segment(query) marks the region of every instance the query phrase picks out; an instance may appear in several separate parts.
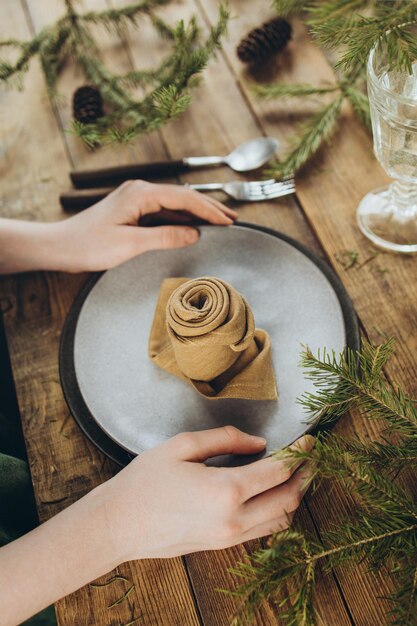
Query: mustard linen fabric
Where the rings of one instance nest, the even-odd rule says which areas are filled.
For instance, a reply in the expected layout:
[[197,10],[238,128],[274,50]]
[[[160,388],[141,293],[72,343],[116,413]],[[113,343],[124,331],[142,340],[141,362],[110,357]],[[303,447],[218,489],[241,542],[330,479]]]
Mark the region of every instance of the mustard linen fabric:
[[210,276],[190,280],[180,277],[165,279],[161,286],[149,340],[149,357],[161,368],[176,376],[186,380],[193,385],[198,392],[210,399],[235,398],[254,400],[277,400],[277,391],[271,356],[270,336],[263,329],[256,329],[252,312],[248,304],[240,293],[225,281]]

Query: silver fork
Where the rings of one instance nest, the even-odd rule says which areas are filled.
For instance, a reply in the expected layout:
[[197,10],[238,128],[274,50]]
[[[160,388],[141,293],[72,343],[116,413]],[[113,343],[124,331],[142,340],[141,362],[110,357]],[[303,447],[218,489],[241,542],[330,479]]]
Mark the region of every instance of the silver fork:
[[256,202],[266,200],[270,200],[284,196],[295,192],[295,180],[291,178],[281,181],[277,181],[274,179],[247,182],[243,181],[233,181],[225,183],[189,184],[184,185],[189,188],[200,191],[215,191],[220,190],[236,200],[241,201],[251,201]]

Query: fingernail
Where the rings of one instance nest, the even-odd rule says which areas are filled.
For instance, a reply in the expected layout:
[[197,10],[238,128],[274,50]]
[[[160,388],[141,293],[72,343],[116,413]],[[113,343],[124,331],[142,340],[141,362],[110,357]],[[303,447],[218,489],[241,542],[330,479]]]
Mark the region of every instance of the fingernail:
[[252,441],[256,444],[260,446],[266,446],[266,439],[262,437],[256,436],[251,436]]
[[197,229],[193,228],[188,228],[184,229],[184,239],[186,243],[192,243],[196,242],[199,238],[199,232]]

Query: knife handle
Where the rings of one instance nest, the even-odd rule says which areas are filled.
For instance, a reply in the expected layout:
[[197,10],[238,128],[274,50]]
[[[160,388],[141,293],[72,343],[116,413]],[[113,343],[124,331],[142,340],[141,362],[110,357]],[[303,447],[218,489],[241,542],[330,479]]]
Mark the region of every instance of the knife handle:
[[112,191],[112,188],[108,188],[104,189],[97,189],[78,191],[69,191],[62,194],[59,196],[61,206],[65,211],[76,212],[84,210],[103,199],[105,197]]
[[186,172],[192,168],[185,158],[180,160],[161,162],[156,162],[145,164],[130,164],[93,170],[71,170],[70,177],[75,188],[82,189],[87,189],[96,187],[115,187],[127,180],[136,179],[160,178],[174,176]]
[[[171,211],[166,209],[162,209],[157,213],[147,214],[142,217],[139,222],[140,226],[182,225],[188,225],[195,226],[209,224],[206,220],[201,219],[186,211]],[[86,209],[102,199],[112,191],[112,188],[106,189],[71,191],[60,195],[61,205],[65,211],[77,212]]]

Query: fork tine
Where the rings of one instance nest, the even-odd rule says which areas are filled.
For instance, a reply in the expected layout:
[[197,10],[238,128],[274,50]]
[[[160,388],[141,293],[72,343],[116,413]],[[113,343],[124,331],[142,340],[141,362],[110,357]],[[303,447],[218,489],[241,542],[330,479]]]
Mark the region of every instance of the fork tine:
[[270,197],[270,194],[260,193],[253,193],[248,196],[249,200],[253,201],[256,200],[262,200],[266,199]]
[[272,181],[265,181],[263,185],[263,187],[269,187],[272,185],[277,185],[285,186],[290,185],[295,183],[294,179],[288,178],[290,179],[285,179],[281,181],[274,180]]
[[247,182],[248,189],[253,190],[261,190],[263,189],[262,185],[257,182],[253,181],[248,183]]
[[258,187],[249,187],[249,193],[253,193],[258,194],[258,193],[265,194],[273,193],[277,191],[283,190],[287,190],[295,187],[294,183],[288,183],[284,184],[280,182],[275,183],[262,188]]
[[267,181],[253,181],[249,183],[250,190],[257,190],[259,189],[263,191],[268,191],[272,188],[285,188],[294,185],[294,179],[288,179],[281,181],[276,181],[275,179],[271,179]]
[[291,193],[295,192],[295,185],[290,185],[284,186],[277,184],[267,191],[261,192],[254,192],[249,194],[250,201],[258,201],[272,199],[291,194]]
[[288,190],[295,187],[293,186],[295,185],[283,185],[279,183],[276,183],[276,184],[266,187],[262,189],[262,193],[267,194],[274,193],[278,191],[284,190]]
[[249,181],[246,184],[251,188],[259,187],[260,188],[265,187],[263,186],[273,184],[276,182],[275,179],[269,179],[269,180]]
[[281,183],[277,183],[275,184],[263,189],[264,193],[272,193],[276,191],[283,190],[287,190],[291,188],[295,188],[295,185],[293,184],[282,185]]
[[295,191],[295,187],[288,187],[288,188],[277,191],[271,194],[266,194],[266,199],[272,199],[277,198],[294,193]]

